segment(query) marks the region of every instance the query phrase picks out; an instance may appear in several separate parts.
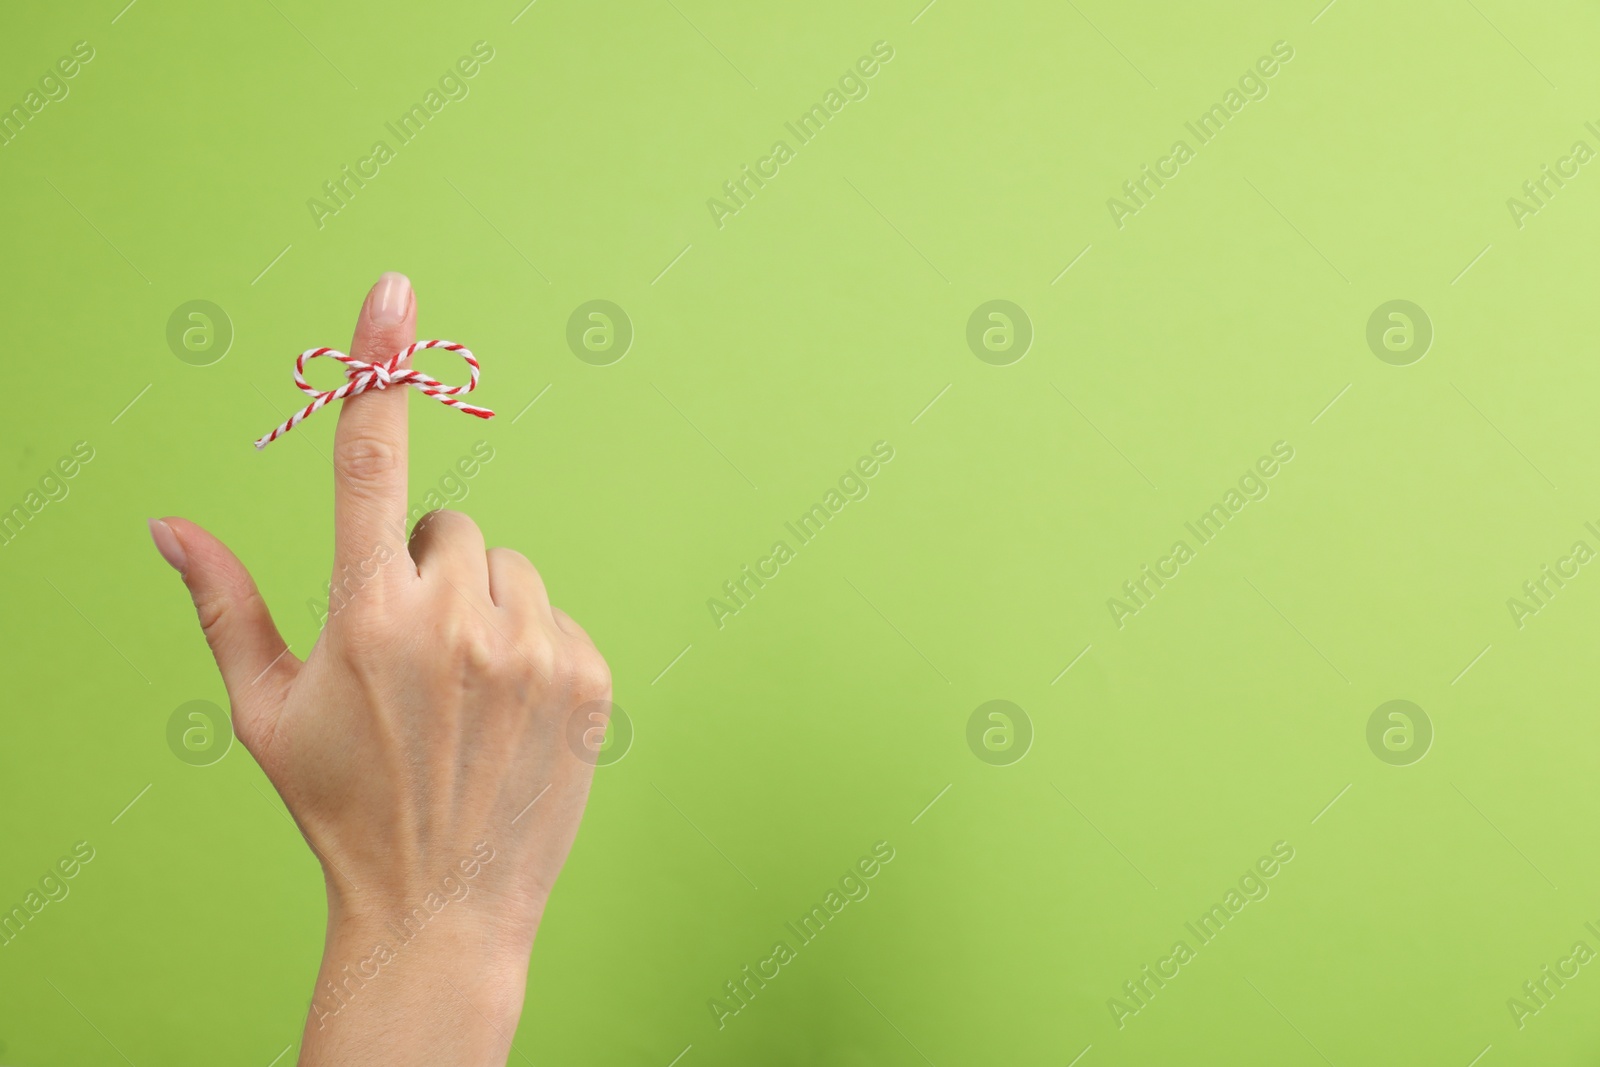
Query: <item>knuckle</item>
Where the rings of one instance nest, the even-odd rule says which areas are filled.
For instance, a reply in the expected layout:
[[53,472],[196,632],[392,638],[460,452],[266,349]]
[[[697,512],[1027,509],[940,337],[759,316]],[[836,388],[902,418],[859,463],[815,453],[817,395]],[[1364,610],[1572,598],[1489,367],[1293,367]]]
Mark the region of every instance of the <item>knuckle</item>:
[[343,477],[352,484],[359,486],[378,484],[387,480],[402,467],[401,453],[393,444],[380,438],[369,436],[360,436],[340,442],[336,453],[337,467]]
[[483,674],[498,666],[500,658],[494,645],[496,638],[480,629],[474,628],[458,643],[457,654],[464,667],[475,674]]
[[559,608],[552,606],[551,610],[559,629],[577,643],[593,645],[593,641],[587,631],[569,614]]
[[440,522],[440,516],[444,514],[443,509],[437,509],[427,512],[418,518],[412,526],[409,537],[411,545],[416,545],[419,541],[433,532]]
[[612,692],[612,676],[608,665],[603,656],[591,646],[579,646],[571,654],[570,681],[573,692],[581,702],[607,697]]
[[463,512],[447,508],[439,508],[428,512],[418,519],[413,530],[413,537],[430,528],[435,528],[435,532],[446,532],[458,527],[463,530],[476,528],[475,522]]
[[478,618],[466,611],[451,610],[443,613],[436,626],[436,638],[439,644],[458,665],[475,674],[481,674],[489,670],[496,662],[493,636]]
[[463,614],[453,609],[453,605],[445,604],[434,606],[429,618],[427,639],[442,651],[453,652],[460,646],[464,639],[464,631],[468,621]]
[[210,594],[194,596],[194,605],[201,628],[208,642],[214,645],[220,635],[225,629],[230,607],[227,597]]
[[535,604],[545,596],[543,578],[534,563],[523,552],[507,547],[497,546],[487,550],[492,570],[499,571],[504,580],[501,584],[507,594]]
[[251,583],[248,588],[235,588],[193,594],[193,601],[199,623],[207,642],[214,647],[228,636],[232,620],[238,612],[245,612],[244,617],[249,618],[252,613],[265,613],[265,603],[259,591]]
[[524,664],[533,671],[538,681],[548,683],[556,678],[560,666],[555,643],[549,636],[541,631],[526,633],[517,644],[517,661]]
[[575,637],[579,642],[593,643],[586,629],[568,614],[564,613],[561,617],[565,629]]
[[530,559],[523,553],[515,549],[503,546],[496,546],[489,549],[489,554],[495,558],[497,562],[503,562],[526,568],[536,574],[536,570]]

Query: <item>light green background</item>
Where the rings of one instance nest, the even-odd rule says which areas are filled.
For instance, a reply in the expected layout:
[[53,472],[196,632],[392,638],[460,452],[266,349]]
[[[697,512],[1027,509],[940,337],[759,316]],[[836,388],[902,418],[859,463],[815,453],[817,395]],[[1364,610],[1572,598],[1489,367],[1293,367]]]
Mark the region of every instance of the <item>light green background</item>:
[[[496,449],[463,503],[494,542],[523,549],[606,653],[638,735],[625,760],[599,770],[587,817],[540,934],[514,1063],[825,1064],[1580,1064],[1600,1047],[1600,966],[1590,964],[1519,1030],[1505,1002],[1600,922],[1594,698],[1600,578],[1589,565],[1519,630],[1505,603],[1600,520],[1593,347],[1600,176],[1590,164],[1519,230],[1505,202],[1600,120],[1593,9],[1570,0],[1207,4],[823,2],[785,7],[710,2],[385,4],[98,2],[5,12],[0,101],[9,107],[80,39],[96,56],[0,155],[6,379],[0,507],[17,503],[77,440],[96,456],[0,553],[0,903],[9,908],[78,840],[96,859],[0,955],[0,1062],[16,1065],[290,1063],[322,940],[316,863],[242,747],[208,768],[180,763],[164,740],[175,707],[224,697],[181,587],[148,544],[143,518],[175,512],[209,525],[250,565],[296,652],[308,650],[330,558],[329,414],[258,454],[249,445],[297,404],[289,367],[302,347],[346,344],[362,292],[383,269],[408,271],[420,293],[422,336],[461,340],[482,358],[485,424],[415,399],[412,458],[417,500],[481,437]],[[879,839],[897,851],[871,888],[721,1031],[706,1004]],[[719,631],[705,602],[881,439],[896,456],[797,559]],[[1119,231],[1105,204],[1280,39],[1295,50],[1269,87]],[[1295,459],[1121,630],[1105,604],[1280,439]],[[305,204],[480,39],[495,58],[320,231]],[[721,230],[705,203],[881,39],[895,58]],[[1279,840],[1296,858],[1122,1030],[1106,1005]],[[594,368],[566,348],[567,315],[596,297],[625,307],[637,332],[626,359]],[[1426,359],[1395,368],[1366,348],[1367,316],[1393,298],[1424,307],[1437,333]],[[1037,335],[1021,362],[995,368],[967,349],[967,316],[991,298],[1023,306]],[[168,351],[167,317],[194,298],[225,307],[237,334],[224,360],[195,368]],[[1437,733],[1426,759],[1396,768],[1367,749],[1367,717],[1397,697],[1425,708]],[[967,749],[967,716],[993,698],[1024,707],[1036,736],[1021,762],[991,767]]]

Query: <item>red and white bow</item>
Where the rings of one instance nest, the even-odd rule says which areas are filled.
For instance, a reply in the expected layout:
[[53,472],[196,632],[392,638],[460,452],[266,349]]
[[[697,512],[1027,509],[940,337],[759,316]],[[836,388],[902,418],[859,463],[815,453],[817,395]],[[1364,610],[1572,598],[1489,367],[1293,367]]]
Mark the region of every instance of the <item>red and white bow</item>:
[[[495,412],[460,401],[457,396],[473,391],[477,386],[480,372],[478,361],[468,349],[454,342],[438,339],[415,342],[386,361],[371,363],[329,348],[317,348],[302,352],[296,360],[294,380],[300,390],[313,398],[311,402],[275,429],[255,442],[258,450],[286,433],[328,403],[375,389],[382,390],[394,385],[410,385],[442,403],[483,419],[493,418]],[[439,348],[459,354],[470,368],[470,380],[465,385],[449,386],[416,369],[400,369],[400,364],[418,351]],[[303,375],[308,360],[324,356],[332,358],[345,364],[347,381],[335,390],[322,391],[309,384]]]

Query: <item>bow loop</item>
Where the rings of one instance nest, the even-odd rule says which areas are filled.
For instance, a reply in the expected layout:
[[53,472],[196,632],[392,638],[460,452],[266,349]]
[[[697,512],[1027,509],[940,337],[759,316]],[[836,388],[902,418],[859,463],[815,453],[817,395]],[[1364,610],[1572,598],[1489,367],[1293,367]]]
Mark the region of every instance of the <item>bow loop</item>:
[[[477,386],[480,372],[478,362],[472,353],[461,344],[438,339],[416,342],[386,360],[371,363],[329,348],[310,349],[301,353],[296,360],[294,378],[297,388],[312,398],[311,402],[275,429],[255,442],[255,448],[261,449],[331,402],[348,398],[370,390],[382,390],[392,385],[410,385],[443,404],[483,419],[493,418],[493,411],[459,401],[456,397],[474,390]],[[400,364],[419,350],[439,348],[459,354],[469,367],[469,381],[462,385],[448,386],[420,371],[400,368]],[[320,390],[306,381],[303,370],[309,360],[326,356],[339,361],[345,365],[346,383],[333,390]]]

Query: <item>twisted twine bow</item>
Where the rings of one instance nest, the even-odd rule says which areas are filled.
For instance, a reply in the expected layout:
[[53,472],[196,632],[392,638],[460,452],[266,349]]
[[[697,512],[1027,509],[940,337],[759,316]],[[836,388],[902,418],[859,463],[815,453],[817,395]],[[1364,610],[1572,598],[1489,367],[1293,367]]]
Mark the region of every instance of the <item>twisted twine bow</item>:
[[[494,411],[466,403],[455,398],[476,389],[480,373],[478,361],[468,349],[457,343],[438,339],[415,342],[386,361],[371,363],[329,348],[316,348],[301,353],[296,360],[294,379],[299,390],[314,398],[310,403],[268,434],[254,442],[258,451],[331,402],[360,394],[369,390],[383,390],[392,385],[410,385],[442,403],[483,419],[493,418]],[[470,368],[470,380],[465,385],[448,386],[416,369],[399,369],[401,363],[419,350],[439,348],[459,354]],[[347,381],[335,390],[320,391],[306,381],[303,372],[308,360],[324,356],[332,358],[345,364]]]

